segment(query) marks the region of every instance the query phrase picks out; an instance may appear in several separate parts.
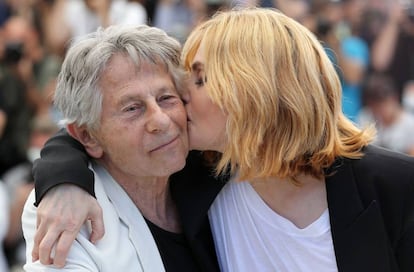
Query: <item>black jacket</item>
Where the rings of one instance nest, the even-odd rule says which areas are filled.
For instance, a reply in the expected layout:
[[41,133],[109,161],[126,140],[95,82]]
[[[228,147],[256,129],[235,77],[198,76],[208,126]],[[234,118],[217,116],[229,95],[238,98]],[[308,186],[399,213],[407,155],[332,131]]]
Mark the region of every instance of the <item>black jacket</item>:
[[[369,271],[382,272],[400,271],[409,272],[414,272],[414,158],[392,152],[373,146],[369,146],[364,150],[365,156],[360,160],[338,159],[327,171],[326,187],[332,234],[336,258],[339,271],[354,272],[365,272]],[[210,172],[200,166],[201,160],[196,156],[192,155],[186,169],[174,175],[173,191],[189,240],[197,241],[208,224],[207,212],[212,202],[224,183],[215,181]]]

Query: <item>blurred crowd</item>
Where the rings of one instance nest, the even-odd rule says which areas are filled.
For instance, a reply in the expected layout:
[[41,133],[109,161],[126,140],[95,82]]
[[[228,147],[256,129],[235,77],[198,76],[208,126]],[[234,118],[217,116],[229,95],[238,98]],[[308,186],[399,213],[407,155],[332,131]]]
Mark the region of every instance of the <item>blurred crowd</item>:
[[37,158],[45,141],[58,130],[60,114],[54,109],[52,101],[56,78],[68,45],[78,36],[112,24],[147,24],[161,28],[182,42],[197,23],[212,15],[216,10],[224,10],[236,6],[257,5],[277,8],[308,27],[320,40],[337,69],[343,87],[343,112],[360,127],[375,123],[378,131],[376,144],[414,156],[414,0],[233,0],[138,0],[134,1],[120,0],[0,0],[0,219],[0,237],[5,251],[0,250],[0,272],[20,271],[24,258],[24,245],[21,232],[20,217],[24,202],[33,185],[31,174],[32,161]]

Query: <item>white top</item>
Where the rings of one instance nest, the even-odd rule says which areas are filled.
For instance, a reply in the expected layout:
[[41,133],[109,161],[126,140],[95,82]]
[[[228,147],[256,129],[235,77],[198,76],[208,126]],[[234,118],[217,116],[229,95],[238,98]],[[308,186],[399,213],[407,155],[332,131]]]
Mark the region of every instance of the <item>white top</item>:
[[[95,173],[95,192],[98,202],[102,208],[105,228],[105,236],[94,245],[88,239],[91,231],[90,224],[85,224],[81,230],[70,250],[65,267],[61,270],[70,271],[106,271],[110,272],[119,271],[126,272],[131,271],[151,271],[158,272],[165,271],[161,258],[154,240],[145,220],[139,210],[118,183],[116,183],[103,167],[95,164],[92,168]],[[35,199],[33,190],[25,205],[22,218],[23,231],[27,246],[26,254],[27,262],[24,268],[27,271],[62,271],[55,267],[42,265],[39,261],[31,263],[31,253],[36,226],[36,209],[33,204]]]
[[274,212],[261,198],[248,182],[234,182],[230,181],[219,194],[209,211],[209,217],[221,271],[228,271],[248,272],[255,271],[265,272],[284,271],[294,272],[307,271],[330,272],[337,271],[337,267],[331,234],[328,209],[323,213],[321,217],[304,229],[299,229],[290,221]]
[[[76,39],[76,37],[96,31],[101,24],[97,15],[89,10],[83,0],[70,0],[66,2],[65,19],[71,31],[71,35]],[[140,4],[136,2],[131,2],[124,0],[113,0],[110,7],[109,19],[112,25],[139,25],[147,23],[147,14],[145,8]]]
[[[9,208],[10,210],[8,196],[5,184],[0,179],[0,245],[2,244],[5,237],[7,233],[9,225]],[[8,268],[7,261],[4,254],[3,249],[1,246],[0,251],[0,272],[7,271],[8,271]]]

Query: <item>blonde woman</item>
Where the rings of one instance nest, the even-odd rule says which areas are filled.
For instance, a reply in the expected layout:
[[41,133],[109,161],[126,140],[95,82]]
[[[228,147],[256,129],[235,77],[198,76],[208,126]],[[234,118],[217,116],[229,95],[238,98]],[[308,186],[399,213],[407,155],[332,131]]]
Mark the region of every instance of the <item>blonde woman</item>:
[[[375,134],[372,128],[361,130],[354,126],[341,112],[341,88],[336,72],[317,39],[302,25],[275,10],[252,8],[220,13],[196,28],[185,43],[182,57],[184,66],[191,74],[188,93],[182,95],[187,108],[190,149],[220,152],[214,169],[220,177],[230,177],[216,197],[222,185],[219,181],[214,182],[205,167],[191,155],[184,170],[175,174],[171,190],[181,199],[177,204],[189,237],[196,237],[199,230],[209,227],[204,216],[208,215],[220,268],[225,271],[414,271],[414,261],[414,158],[369,145]],[[46,160],[54,157],[51,140],[36,168],[40,185],[38,201],[48,187],[58,183],[58,176],[45,173],[42,167],[59,165]],[[45,218],[43,228],[39,229],[38,242],[50,244],[60,239],[56,235],[45,236],[46,232],[58,234],[66,228],[64,220],[57,224],[50,218]],[[62,143],[73,156],[86,158],[82,153]],[[58,194],[48,194],[41,204],[46,207]],[[60,158],[60,169],[72,169]],[[77,192],[76,196],[80,200],[86,194]],[[90,179],[82,179],[83,184],[92,184]],[[43,248],[39,255],[50,253]],[[86,219],[73,215],[81,222]]]

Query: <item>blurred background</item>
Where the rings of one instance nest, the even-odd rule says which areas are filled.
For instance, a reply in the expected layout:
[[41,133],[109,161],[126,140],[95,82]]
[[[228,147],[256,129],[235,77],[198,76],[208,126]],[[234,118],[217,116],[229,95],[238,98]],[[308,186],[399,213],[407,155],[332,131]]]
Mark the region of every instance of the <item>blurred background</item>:
[[304,25],[312,31],[322,43],[336,68],[341,80],[343,92],[343,112],[360,127],[375,123],[378,133],[375,144],[414,156],[414,0],[138,0],[134,1],[120,0],[0,0],[0,242],[0,272],[21,271],[25,256],[24,242],[22,237],[20,218],[24,202],[33,185],[31,170],[33,160],[39,157],[39,153],[46,140],[59,129],[60,113],[54,108],[52,99],[57,76],[68,45],[79,36],[112,24],[147,24],[161,28],[182,42],[197,23],[210,17],[215,11],[240,6],[254,5],[266,7],[275,7]]

